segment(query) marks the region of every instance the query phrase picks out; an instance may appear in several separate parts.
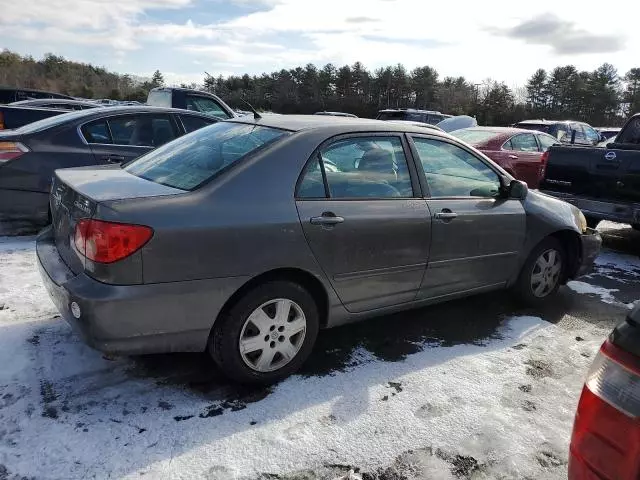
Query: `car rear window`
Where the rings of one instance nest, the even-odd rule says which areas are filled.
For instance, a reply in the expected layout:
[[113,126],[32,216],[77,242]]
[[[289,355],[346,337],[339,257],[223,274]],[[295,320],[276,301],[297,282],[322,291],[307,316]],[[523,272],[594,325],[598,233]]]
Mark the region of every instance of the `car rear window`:
[[501,132],[489,131],[485,130],[465,129],[455,131],[450,134],[469,144],[473,145],[477,145],[485,143],[503,134]]
[[417,112],[397,111],[381,111],[375,119],[382,120],[402,120],[417,121],[421,122],[424,121],[422,114]]
[[551,133],[553,125],[547,124],[537,124],[527,123],[523,123],[514,125],[518,128],[529,130],[538,131],[546,133]]
[[290,132],[267,127],[239,123],[221,122],[193,132],[150,152],[127,164],[124,168],[127,172],[150,181],[186,191],[194,190],[225,168],[290,134]]

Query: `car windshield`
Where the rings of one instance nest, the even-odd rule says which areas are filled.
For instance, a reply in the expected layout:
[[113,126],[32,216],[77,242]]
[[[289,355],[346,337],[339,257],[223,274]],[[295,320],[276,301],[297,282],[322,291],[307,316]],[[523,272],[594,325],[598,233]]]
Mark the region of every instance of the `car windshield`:
[[452,135],[458,138],[463,141],[472,145],[476,145],[485,143],[497,137],[503,133],[499,132],[486,130],[466,129],[462,129],[451,132],[451,136]]
[[249,124],[221,122],[193,132],[163,146],[127,164],[124,168],[127,172],[150,181],[186,191],[194,190],[207,181],[224,168],[277,141],[290,133],[282,130]]
[[13,131],[17,134],[28,134],[38,132],[60,124],[62,124],[77,118],[81,118],[85,116],[90,115],[95,112],[79,110],[73,112],[60,114],[27,124]]

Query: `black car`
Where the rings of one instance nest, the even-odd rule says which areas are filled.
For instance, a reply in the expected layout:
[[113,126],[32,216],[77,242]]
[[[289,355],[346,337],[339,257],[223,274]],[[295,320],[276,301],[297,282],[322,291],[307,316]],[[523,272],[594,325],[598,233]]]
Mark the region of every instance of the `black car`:
[[565,120],[543,120],[525,120],[512,125],[516,128],[539,131],[546,133],[555,137],[562,143],[594,146],[605,139],[596,129],[586,123],[577,121]]
[[28,100],[22,100],[8,104],[13,107],[29,107],[46,108],[66,110],[81,110],[100,107],[102,105],[92,102],[79,100],[61,99],[32,99]]
[[434,125],[453,116],[451,115],[444,114],[438,111],[422,110],[409,108],[407,109],[385,109],[378,112],[376,119],[381,120],[401,120],[425,123]]
[[22,100],[33,99],[50,99],[54,98],[63,99],[73,99],[72,97],[57,93],[26,88],[6,87],[0,87],[0,104],[6,104]]
[[34,226],[46,225],[49,221],[49,195],[53,173],[55,169],[99,164],[120,163],[126,162],[180,136],[216,122],[215,118],[195,112],[144,106],[139,107],[123,106],[121,107],[99,108],[66,113],[31,123],[15,130],[0,132],[0,220],[24,222]]

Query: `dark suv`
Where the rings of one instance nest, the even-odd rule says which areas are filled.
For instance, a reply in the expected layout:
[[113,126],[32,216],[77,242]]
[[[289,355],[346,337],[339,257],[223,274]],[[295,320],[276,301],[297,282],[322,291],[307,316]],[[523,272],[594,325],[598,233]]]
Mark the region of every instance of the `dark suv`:
[[385,109],[379,111],[376,119],[381,120],[395,120],[419,122],[435,125],[445,119],[451,117],[451,115],[447,115],[437,111],[420,110],[416,109]]
[[603,140],[603,137],[592,127],[588,123],[566,120],[567,121],[557,120],[543,120],[525,120],[513,125],[515,127],[530,130],[540,131],[552,135],[562,143],[594,146]]

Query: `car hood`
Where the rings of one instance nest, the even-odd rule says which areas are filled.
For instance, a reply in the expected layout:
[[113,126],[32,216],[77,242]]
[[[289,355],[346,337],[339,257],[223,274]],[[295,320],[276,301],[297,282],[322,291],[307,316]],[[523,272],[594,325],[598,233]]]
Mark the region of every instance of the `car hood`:
[[475,118],[464,115],[444,119],[436,125],[447,133],[466,128],[476,127],[478,124]]
[[138,177],[127,172],[118,165],[108,165],[106,166],[74,168],[57,170],[56,175],[66,184],[83,195],[97,202],[138,198],[181,194],[185,191],[160,184]]

